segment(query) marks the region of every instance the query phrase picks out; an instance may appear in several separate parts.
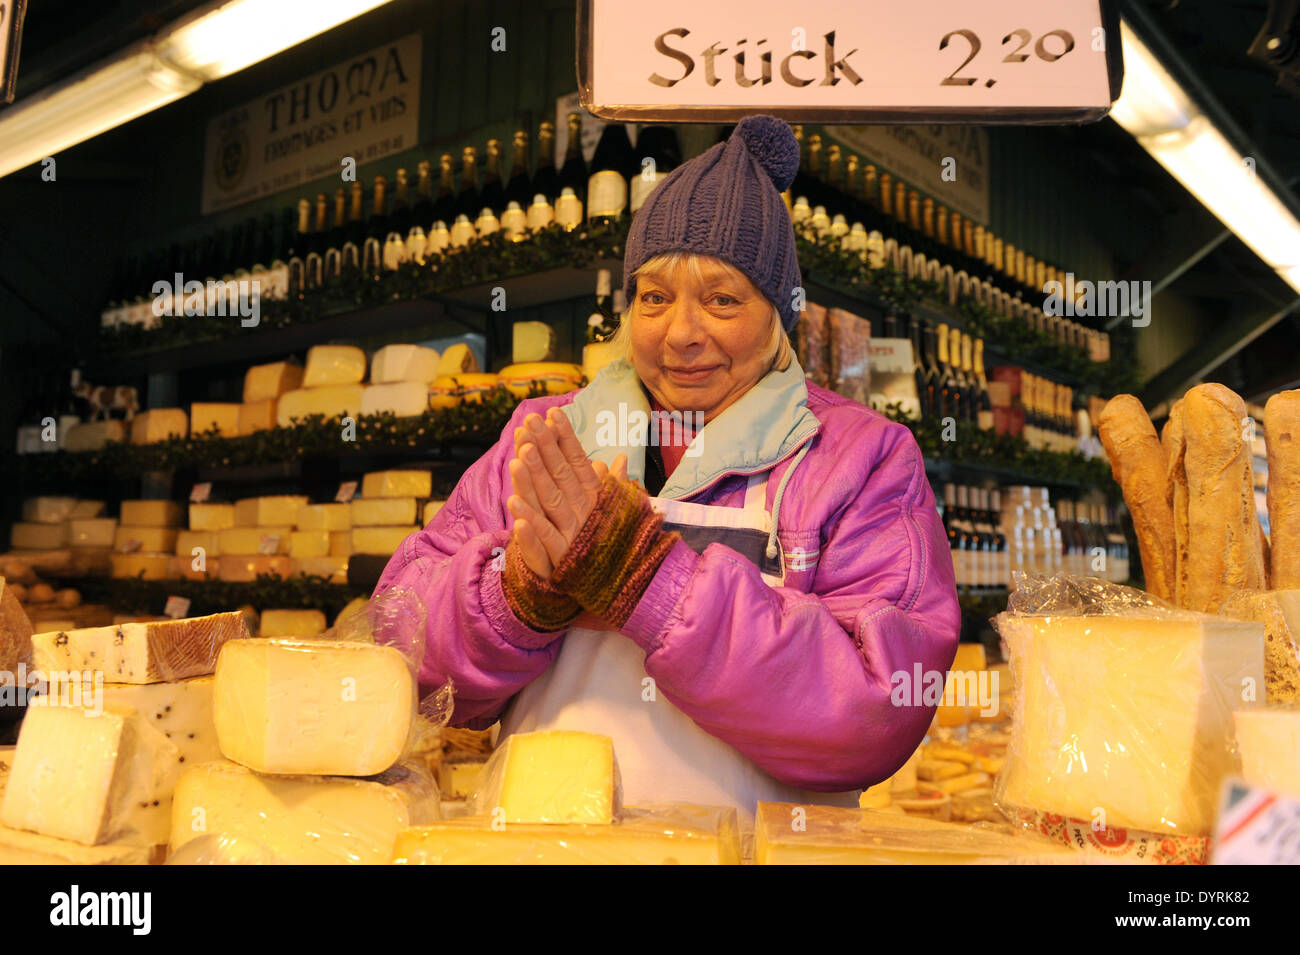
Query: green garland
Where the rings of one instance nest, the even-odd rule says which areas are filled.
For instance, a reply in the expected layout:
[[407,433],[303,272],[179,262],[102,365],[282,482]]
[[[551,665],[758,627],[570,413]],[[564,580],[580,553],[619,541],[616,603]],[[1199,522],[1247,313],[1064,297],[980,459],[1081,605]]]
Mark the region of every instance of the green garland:
[[137,579],[103,578],[83,578],[70,584],[80,590],[86,603],[107,604],[115,613],[160,615],[169,596],[185,597],[191,601],[189,617],[227,611],[246,605],[252,606],[259,611],[270,608],[303,609],[321,609],[330,624],[348,602],[358,596],[369,596],[364,591],[344,585],[330,583],[324,577],[293,577],[284,579],[264,574],[252,582],[241,583],[183,580],[149,581]]

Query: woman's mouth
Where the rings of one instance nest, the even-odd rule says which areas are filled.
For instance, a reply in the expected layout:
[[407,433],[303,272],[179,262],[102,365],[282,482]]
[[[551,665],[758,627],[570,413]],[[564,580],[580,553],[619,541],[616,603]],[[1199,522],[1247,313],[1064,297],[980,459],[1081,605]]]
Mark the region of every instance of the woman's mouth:
[[684,384],[698,383],[706,380],[722,366],[714,364],[703,366],[664,366],[664,371],[673,381]]

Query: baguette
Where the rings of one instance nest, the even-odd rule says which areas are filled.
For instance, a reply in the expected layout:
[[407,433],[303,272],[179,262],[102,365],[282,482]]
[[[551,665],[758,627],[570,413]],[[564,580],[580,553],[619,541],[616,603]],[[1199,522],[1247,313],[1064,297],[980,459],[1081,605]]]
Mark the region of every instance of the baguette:
[[1187,582],[1189,538],[1187,480],[1185,468],[1185,439],[1183,415],[1183,402],[1182,398],[1172,406],[1169,418],[1162,432],[1162,441],[1167,457],[1167,499],[1170,505],[1173,522],[1175,545],[1173,591],[1173,602],[1180,607],[1188,606]]
[[1133,395],[1119,395],[1109,401],[1098,420],[1099,435],[1134,522],[1148,593],[1167,601],[1174,600],[1175,548],[1173,520],[1166,487],[1167,469],[1164,449],[1141,402]]
[[1274,394],[1265,405],[1264,424],[1267,449],[1268,478],[1267,499],[1271,538],[1271,586],[1279,590],[1300,588],[1300,389]]
[[1266,586],[1262,549],[1254,498],[1251,449],[1243,434],[1247,414],[1243,399],[1220,384],[1202,384],[1190,390],[1184,398],[1183,417],[1188,504],[1187,609],[1214,614],[1228,594],[1241,590],[1264,590]]

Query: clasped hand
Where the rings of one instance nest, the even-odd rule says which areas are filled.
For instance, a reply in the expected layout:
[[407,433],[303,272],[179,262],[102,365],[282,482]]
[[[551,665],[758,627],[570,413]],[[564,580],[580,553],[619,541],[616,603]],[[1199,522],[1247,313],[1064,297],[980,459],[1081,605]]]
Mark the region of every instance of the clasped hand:
[[[549,579],[594,509],[602,482],[611,469],[602,462],[590,462],[567,417],[556,407],[548,411],[545,421],[539,414],[530,414],[514,432],[515,458],[508,464],[514,492],[507,502],[507,508],[514,519],[512,535],[527,566],[542,579]],[[627,457],[619,454],[612,465],[615,476],[627,479]]]

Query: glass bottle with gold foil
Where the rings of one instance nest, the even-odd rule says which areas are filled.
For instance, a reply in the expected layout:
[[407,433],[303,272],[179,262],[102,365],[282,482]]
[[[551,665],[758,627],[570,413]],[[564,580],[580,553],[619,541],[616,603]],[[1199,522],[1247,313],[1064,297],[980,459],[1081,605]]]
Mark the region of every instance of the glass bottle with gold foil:
[[306,269],[306,258],[310,251],[311,219],[311,201],[305,198],[298,200],[297,226],[291,253],[288,261],[289,275],[289,288],[291,297],[301,297],[307,288]]
[[978,424],[978,383],[974,374],[972,338],[969,334],[962,332],[960,336],[961,356],[961,374],[963,386],[963,401],[966,413],[966,420],[974,424]]
[[305,284],[308,289],[321,287],[324,282],[324,257],[327,239],[326,234],[328,198],[324,192],[317,194],[315,205],[315,216],[308,254],[305,259]]
[[365,274],[372,277],[378,277],[383,268],[383,248],[388,232],[386,206],[387,178],[381,174],[375,177],[372,198],[372,211],[367,226],[367,233],[362,252],[362,269]]
[[333,225],[329,233],[324,261],[324,274],[326,281],[340,275],[342,271],[342,249],[347,237],[347,201],[346,192],[343,187],[339,187],[335,194]]
[[521,206],[526,210],[536,194],[542,194],[551,205],[558,195],[558,175],[555,165],[555,125],[548,121],[542,121],[539,126],[536,144],[537,148],[537,156],[531,182],[531,193],[527,202],[521,202]]
[[950,417],[957,421],[963,420],[964,412],[961,391],[961,384],[957,376],[954,365],[954,357],[952,345],[952,332],[960,333],[958,329],[950,329],[946,323],[942,323],[937,327],[938,360],[942,375],[940,382],[940,406],[942,410],[941,417]]
[[366,234],[363,207],[363,184],[359,181],[352,181],[350,188],[350,203],[346,237],[341,251],[342,271],[347,272],[360,269],[361,263],[361,251],[364,245]]
[[612,121],[603,128],[589,168],[587,192],[587,220],[590,226],[612,225],[620,219],[628,204],[628,173],[636,164],[626,125]]
[[973,355],[973,370],[976,383],[976,412],[978,428],[982,431],[992,431],[994,427],[994,413],[988,386],[984,361],[984,344],[983,339],[975,339]]
[[462,157],[461,179],[453,211],[456,216],[464,215],[471,221],[476,218],[482,206],[479,196],[479,185],[477,165],[477,150],[472,146],[463,148]]
[[[512,201],[516,202],[520,211],[526,209],[536,191],[533,187],[529,171],[529,136],[525,130],[520,129],[515,132],[512,138],[512,159],[508,182],[505,191],[505,199],[507,206]],[[505,217],[503,211],[502,216],[503,223]]]
[[431,227],[433,206],[431,164],[426,159],[417,165],[417,196],[411,211],[411,218],[406,235],[406,259],[421,266],[425,261],[425,249],[427,242],[427,230]]
[[681,153],[676,131],[671,126],[651,125],[642,127],[638,133],[635,149],[636,164],[633,170],[629,193],[629,211],[635,215],[655,187],[681,163]]
[[483,208],[490,208],[495,217],[499,217],[505,207],[505,189],[502,168],[502,145],[499,139],[492,138],[486,142],[484,169],[479,197],[480,214]]
[[454,174],[454,157],[448,153],[443,153],[439,160],[439,182],[430,222],[425,228],[427,234],[432,232],[434,222],[443,221],[444,226],[455,219],[456,189]]
[[393,209],[389,217],[388,231],[386,235],[383,256],[385,269],[391,271],[396,270],[407,261],[406,238],[410,227],[411,217],[408,172],[404,169],[397,169],[395,176],[395,183]]

